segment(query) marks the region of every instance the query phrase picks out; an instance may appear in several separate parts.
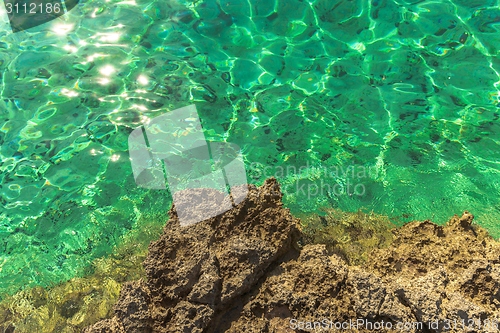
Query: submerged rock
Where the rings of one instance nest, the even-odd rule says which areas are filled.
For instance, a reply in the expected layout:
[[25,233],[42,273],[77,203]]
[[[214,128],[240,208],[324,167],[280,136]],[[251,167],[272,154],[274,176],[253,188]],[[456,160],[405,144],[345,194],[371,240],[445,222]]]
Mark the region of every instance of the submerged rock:
[[151,244],[145,261],[146,279],[126,284],[115,307],[115,317],[86,328],[85,333],[108,332],[248,332],[319,332],[340,329],[346,332],[396,331],[415,332],[497,332],[500,319],[500,247],[487,233],[472,224],[473,216],[466,211],[462,217],[454,216],[446,226],[439,226],[427,221],[410,223],[393,231],[395,239],[388,247],[372,250],[367,261],[357,266],[349,265],[344,258],[324,244],[301,245],[300,223],[282,206],[278,183],[272,178],[261,187],[249,186],[248,198],[227,213],[187,227],[180,227],[174,208],[170,211],[171,218],[159,240]]

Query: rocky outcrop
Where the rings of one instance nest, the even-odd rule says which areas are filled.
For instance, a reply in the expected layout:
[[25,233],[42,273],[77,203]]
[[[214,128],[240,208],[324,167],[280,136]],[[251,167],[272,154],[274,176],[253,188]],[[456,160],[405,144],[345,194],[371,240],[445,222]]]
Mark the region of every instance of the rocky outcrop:
[[410,223],[394,231],[394,240],[388,247],[373,250],[364,265],[350,266],[341,256],[329,250],[325,244],[301,244],[300,223],[281,205],[281,195],[277,182],[272,178],[261,187],[250,186],[247,199],[231,210],[221,215],[188,227],[181,227],[172,208],[171,218],[159,240],[151,244],[145,266],[147,279],[125,285],[115,308],[115,317],[98,323],[86,329],[86,333],[105,332],[297,332],[341,330],[345,332],[370,332],[375,330],[383,332],[497,332],[500,319],[500,246],[481,229],[472,224],[473,216],[466,211],[461,217],[455,216],[443,227],[427,221]]
[[239,301],[240,297],[249,292],[266,273],[285,255],[295,252],[294,248],[300,235],[298,220],[292,217],[288,210],[282,208],[281,195],[276,180],[269,180],[261,187],[250,186],[247,198],[233,209],[211,219],[186,227],[180,225],[174,206],[170,212],[171,218],[159,240],[150,245],[148,256],[144,263],[147,280],[125,285],[116,307],[116,318],[112,321],[101,322],[86,331],[99,332],[109,322],[109,332],[204,332],[213,327],[216,316]]

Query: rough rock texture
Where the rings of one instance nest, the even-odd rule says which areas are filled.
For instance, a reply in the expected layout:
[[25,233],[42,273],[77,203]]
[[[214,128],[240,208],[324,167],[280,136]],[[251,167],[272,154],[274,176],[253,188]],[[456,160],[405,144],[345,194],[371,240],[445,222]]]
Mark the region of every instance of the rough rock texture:
[[85,329],[87,333],[104,332],[284,332],[335,331],[335,326],[344,323],[344,332],[498,332],[495,322],[500,320],[500,246],[482,230],[472,225],[473,216],[466,211],[462,217],[454,216],[445,227],[427,221],[410,223],[394,231],[394,240],[388,248],[372,250],[366,263],[360,266],[349,266],[344,259],[328,250],[325,244],[309,244],[299,248],[297,244],[300,238],[299,223],[281,205],[281,196],[277,182],[271,178],[260,188],[251,186],[248,198],[235,208],[217,217],[183,228],[176,222],[175,210],[171,211],[172,220],[168,223],[161,238],[152,244],[145,265],[148,279],[125,285],[115,309],[115,317]]
[[[238,298],[250,291],[271,267],[275,263],[286,254],[297,252],[294,248],[300,235],[298,220],[292,217],[288,210],[282,209],[281,194],[276,180],[269,180],[261,187],[250,186],[247,198],[233,209],[221,215],[187,227],[180,226],[174,206],[170,212],[171,218],[159,240],[150,245],[148,256],[144,263],[147,280],[124,286],[116,308],[116,321],[123,326],[123,332],[204,332],[214,325],[214,318],[233,304],[238,302]],[[85,331],[90,332],[98,332],[105,323],[101,322]],[[116,326],[109,328],[109,332],[117,331]]]

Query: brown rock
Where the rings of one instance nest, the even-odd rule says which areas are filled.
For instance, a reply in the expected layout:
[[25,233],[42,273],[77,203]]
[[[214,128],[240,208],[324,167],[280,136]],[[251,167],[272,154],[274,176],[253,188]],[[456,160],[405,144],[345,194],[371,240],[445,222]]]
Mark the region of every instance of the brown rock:
[[[245,293],[249,291],[280,258],[292,251],[300,234],[298,220],[292,217],[287,209],[282,208],[281,195],[278,184],[275,179],[270,179],[260,188],[251,185],[246,199],[234,208],[220,215],[186,227],[181,227],[173,206],[170,212],[171,218],[159,240],[150,244],[148,256],[144,263],[147,278],[145,283],[125,285],[115,310],[117,320],[121,323],[127,332],[191,332],[203,332],[214,325],[213,320],[216,314],[223,311]],[[183,202],[189,200],[189,193],[184,193]]]
[[151,332],[151,328],[152,322],[149,307],[150,302],[149,297],[150,292],[144,284],[141,281],[137,282],[126,283],[122,286],[121,295],[115,307],[115,314],[118,320],[121,324],[126,332],[145,333]]
[[[206,333],[225,332],[244,333],[310,332],[332,332],[338,324],[351,324],[343,332],[373,332],[373,327],[380,332],[495,332],[497,328],[484,326],[485,320],[500,321],[500,246],[481,229],[472,224],[473,216],[469,213],[453,217],[447,225],[439,226],[427,221],[410,223],[394,231],[394,240],[389,247],[372,250],[363,266],[349,266],[346,261],[323,244],[306,245],[300,250],[296,244],[300,236],[298,220],[282,207],[278,183],[272,178],[261,187],[249,186],[249,196],[236,207],[218,216],[187,227],[181,227],[174,210],[170,212],[171,218],[159,240],[151,244],[145,264],[147,280],[125,285],[115,309],[115,317],[88,328],[85,332],[167,332]],[[476,320],[476,326],[468,320]]]
[[119,320],[115,317],[111,319],[109,319],[103,320],[91,326],[84,329],[82,333],[119,333],[126,332],[123,327],[119,322]]

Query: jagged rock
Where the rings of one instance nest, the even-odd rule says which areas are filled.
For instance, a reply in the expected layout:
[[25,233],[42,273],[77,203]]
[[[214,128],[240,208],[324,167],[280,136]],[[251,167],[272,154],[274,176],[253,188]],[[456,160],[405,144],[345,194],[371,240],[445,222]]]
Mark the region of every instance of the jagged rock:
[[122,286],[121,295],[115,307],[115,314],[118,320],[122,325],[126,332],[143,333],[147,333],[151,332],[151,316],[149,310],[149,295],[150,293],[146,286],[141,281],[137,282],[126,283]]
[[[216,314],[223,310],[243,294],[248,292],[281,257],[293,250],[300,234],[298,220],[292,217],[287,209],[283,209],[278,182],[274,179],[270,179],[260,188],[250,185],[246,199],[234,208],[216,217],[185,227],[180,226],[174,206],[170,212],[170,219],[160,239],[150,245],[148,256],[144,263],[147,277],[145,284],[127,285],[123,290],[115,310],[117,319],[125,328],[129,327],[134,332],[148,332],[148,329],[157,332],[203,332],[212,326]],[[134,314],[141,322],[139,331],[135,328],[127,314]],[[139,314],[130,310],[131,305],[140,309]],[[185,193],[184,201],[189,199],[189,193]],[[134,303],[127,302],[126,299],[135,299]],[[143,293],[148,290],[148,297]],[[91,327],[87,332],[94,332]]]
[[[170,213],[171,218],[159,240],[150,245],[149,254],[144,264],[147,276],[145,280],[125,285],[115,309],[115,317],[87,328],[86,333],[105,332],[173,332],[206,333],[231,332],[238,333],[307,332],[314,328],[316,332],[329,332],[336,329],[346,332],[451,332],[495,332],[496,326],[484,326],[485,320],[500,321],[500,246],[486,232],[473,224],[473,216],[466,211],[461,217],[455,216],[443,227],[429,221],[413,222],[394,230],[394,240],[388,247],[373,250],[364,264],[352,267],[340,256],[323,244],[308,244],[301,248],[296,244],[301,235],[298,221],[282,207],[279,186],[273,178],[260,187],[250,186],[247,198],[235,208],[221,215],[187,227],[181,227],[173,208]],[[481,327],[475,326],[468,320],[481,320]],[[347,325],[344,329],[335,325]]]
[[[383,283],[396,288],[401,302],[409,308],[416,321],[426,323],[430,332],[460,332],[479,331],[483,332],[498,331],[498,328],[484,326],[485,320],[500,322],[500,304],[499,273],[500,250],[499,243],[495,241],[482,229],[472,226],[473,215],[466,211],[461,217],[455,216],[444,226],[435,225],[429,221],[410,223],[394,231],[396,238],[390,248],[373,251],[365,268],[382,277]],[[477,323],[484,324],[479,327]]]
[[[224,314],[225,320],[220,322],[213,328],[213,332],[293,332],[290,328],[290,319],[295,318],[305,320],[313,320],[317,317],[328,318],[335,314],[342,305],[338,304],[337,297],[347,278],[347,265],[341,258],[336,255],[331,256],[327,253],[325,245],[307,245],[302,250],[298,258],[286,261],[269,273],[267,279],[246,299],[229,313]],[[248,323],[261,323],[254,327]]]

